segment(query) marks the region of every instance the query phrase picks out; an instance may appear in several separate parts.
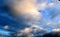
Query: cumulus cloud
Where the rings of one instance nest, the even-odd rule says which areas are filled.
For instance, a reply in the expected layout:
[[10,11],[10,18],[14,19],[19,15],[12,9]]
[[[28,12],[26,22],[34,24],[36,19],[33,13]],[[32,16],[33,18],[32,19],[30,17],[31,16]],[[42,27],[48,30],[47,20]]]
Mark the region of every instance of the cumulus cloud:
[[27,27],[22,30],[21,31],[25,33],[29,33],[33,31],[36,32],[38,30],[43,30],[43,28],[36,25],[32,25],[31,27]]
[[[20,30],[16,32],[16,36],[26,36],[27,37],[28,36],[28,37],[40,36],[43,35],[43,34],[48,33],[45,30],[43,30],[43,28],[39,27],[37,25],[34,25],[30,27],[25,28],[23,30]],[[27,35],[27,36],[26,35]]]
[[[19,18],[22,18],[22,20],[24,20],[27,24],[31,23],[31,24],[34,23],[34,24],[37,24],[40,23],[41,16],[42,16],[40,12],[38,12],[38,9],[36,5],[37,2],[36,1],[38,0],[9,0],[6,2],[10,4],[7,4],[11,9],[14,15],[15,14],[15,16],[19,16]],[[21,16],[21,17],[20,16]],[[21,19],[20,20],[21,20]]]

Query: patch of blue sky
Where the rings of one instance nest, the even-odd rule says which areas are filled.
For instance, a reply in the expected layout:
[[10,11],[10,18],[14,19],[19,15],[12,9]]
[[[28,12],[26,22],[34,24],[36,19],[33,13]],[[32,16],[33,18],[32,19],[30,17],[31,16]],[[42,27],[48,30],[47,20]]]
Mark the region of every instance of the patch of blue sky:
[[[58,2],[55,0],[55,1],[54,0],[48,0],[48,5],[49,3],[55,3],[54,5],[54,7],[51,8],[48,7],[48,8],[46,8],[45,10],[40,10],[41,13],[42,13],[43,16],[43,23],[40,25],[42,27],[45,28],[45,26],[48,31],[51,31],[54,28],[52,27],[53,25],[49,26],[46,25],[46,23],[48,23],[49,21],[53,22],[54,21],[54,22],[57,21],[57,22],[60,21],[60,7],[59,7],[60,5],[59,3],[55,3],[55,2]],[[55,6],[56,5],[56,6]]]
[[49,27],[45,29],[49,32],[50,32],[54,29],[51,27]]
[[55,19],[53,19],[55,22],[59,22],[60,20],[60,15],[57,16],[53,18]]
[[10,35],[10,33],[11,32],[7,31],[0,29],[0,34],[5,35]]

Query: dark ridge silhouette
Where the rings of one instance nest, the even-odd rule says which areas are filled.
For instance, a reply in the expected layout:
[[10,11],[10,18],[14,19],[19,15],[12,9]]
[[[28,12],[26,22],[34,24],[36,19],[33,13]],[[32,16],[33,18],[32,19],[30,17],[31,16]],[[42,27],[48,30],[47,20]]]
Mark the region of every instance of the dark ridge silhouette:
[[52,33],[48,33],[44,35],[42,36],[44,37],[60,37],[60,32],[50,32]]
[[60,0],[59,0],[59,1],[60,1]]

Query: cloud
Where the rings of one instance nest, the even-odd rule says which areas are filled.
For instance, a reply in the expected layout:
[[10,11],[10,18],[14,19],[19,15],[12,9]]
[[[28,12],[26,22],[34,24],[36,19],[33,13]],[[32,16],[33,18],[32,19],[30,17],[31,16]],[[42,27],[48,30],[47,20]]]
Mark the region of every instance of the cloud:
[[50,8],[54,6],[54,3],[49,3],[48,5]]
[[[9,3],[9,4],[7,4],[12,9],[13,14],[15,14],[15,16],[19,16],[19,18],[22,18],[22,20],[24,20],[28,24],[28,23],[37,23],[37,24],[40,23],[41,16],[42,16],[40,12],[38,12],[38,8],[37,9],[36,2],[37,0],[8,0],[7,3]],[[20,16],[22,16],[20,17]],[[13,4],[13,5],[12,5]],[[20,20],[21,20],[21,19]]]
[[29,33],[33,31],[35,32],[35,31],[39,30],[43,30],[43,28],[36,25],[31,25],[33,26],[27,27],[22,30],[21,31],[25,33]]
[[60,29],[54,29],[51,31],[55,32],[59,32],[60,30]]
[[40,36],[46,33],[48,33],[44,30],[43,29],[43,28],[36,26],[38,25],[33,25],[33,26],[25,28],[22,30],[17,31],[16,34],[17,36],[21,36],[28,35],[32,37],[35,36]]
[[39,10],[45,10],[47,6],[47,2],[41,2],[43,3],[39,3],[38,6]]
[[9,26],[7,25],[2,28],[6,29],[9,29]]

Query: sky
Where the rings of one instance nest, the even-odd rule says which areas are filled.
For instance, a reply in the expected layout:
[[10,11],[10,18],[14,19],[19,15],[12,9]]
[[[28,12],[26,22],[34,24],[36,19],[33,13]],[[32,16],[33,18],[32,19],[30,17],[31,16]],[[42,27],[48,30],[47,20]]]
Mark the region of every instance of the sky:
[[[9,0],[8,1],[0,0],[0,20],[1,22],[0,22],[0,29],[4,29],[5,30],[5,29],[9,31],[18,31],[18,30],[24,29],[25,30],[26,27],[30,27],[31,28],[31,26],[35,26],[35,27],[38,26],[38,28],[42,28],[43,30],[49,31],[49,32],[55,29],[60,29],[60,7],[59,6],[60,6],[60,2],[58,0],[37,0],[38,1],[34,0],[31,2],[31,0],[23,0],[23,1],[19,2],[18,1],[11,1],[9,2]],[[7,4],[8,6],[12,7],[12,9],[16,10],[14,12],[10,12],[6,7],[4,7]],[[19,17],[19,18],[15,17],[12,14],[13,14]],[[0,32],[2,32],[2,30],[0,30]],[[13,3],[11,4],[11,2]],[[21,20],[21,21],[18,20]],[[16,2],[14,3],[14,2]],[[1,3],[3,3],[1,4]],[[14,13],[14,12],[16,12]],[[13,13],[11,14],[11,13]],[[23,21],[21,22],[21,21]],[[37,2],[37,3],[36,3]],[[29,28],[28,29],[29,29]]]

